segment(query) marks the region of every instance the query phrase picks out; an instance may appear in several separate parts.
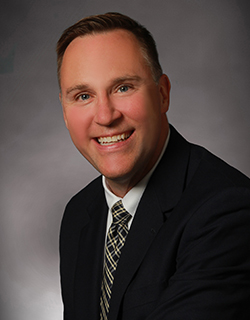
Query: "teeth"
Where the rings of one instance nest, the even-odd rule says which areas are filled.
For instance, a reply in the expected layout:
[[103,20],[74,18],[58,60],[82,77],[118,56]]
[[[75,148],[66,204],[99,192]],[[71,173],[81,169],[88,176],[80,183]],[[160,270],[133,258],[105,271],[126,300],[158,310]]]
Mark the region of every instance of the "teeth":
[[126,140],[131,134],[129,133],[124,133],[120,135],[116,135],[111,137],[102,137],[98,138],[98,142],[102,145],[112,144]]

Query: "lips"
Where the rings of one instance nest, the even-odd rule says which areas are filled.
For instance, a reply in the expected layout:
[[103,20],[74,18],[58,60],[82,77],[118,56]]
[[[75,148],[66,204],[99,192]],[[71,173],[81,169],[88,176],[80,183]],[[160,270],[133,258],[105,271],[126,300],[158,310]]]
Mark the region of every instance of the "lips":
[[124,133],[112,136],[102,137],[100,137],[96,140],[98,141],[100,145],[109,145],[121,142],[126,140],[131,136],[132,132],[128,132],[130,133]]

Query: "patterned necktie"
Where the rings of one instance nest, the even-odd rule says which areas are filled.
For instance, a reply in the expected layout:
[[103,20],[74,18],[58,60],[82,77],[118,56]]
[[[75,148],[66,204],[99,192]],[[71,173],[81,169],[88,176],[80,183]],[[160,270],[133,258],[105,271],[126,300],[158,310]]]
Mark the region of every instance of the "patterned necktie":
[[125,242],[126,237],[128,233],[128,222],[131,218],[131,215],[124,208],[121,200],[120,200],[114,204],[111,210],[113,217],[113,221],[109,229],[107,236],[107,240],[105,254],[104,269],[103,280],[101,290],[101,295],[100,304],[101,308],[100,317],[101,320],[106,320],[109,310],[109,304],[111,297],[111,291],[114,279],[114,276],[121,253],[121,250]]

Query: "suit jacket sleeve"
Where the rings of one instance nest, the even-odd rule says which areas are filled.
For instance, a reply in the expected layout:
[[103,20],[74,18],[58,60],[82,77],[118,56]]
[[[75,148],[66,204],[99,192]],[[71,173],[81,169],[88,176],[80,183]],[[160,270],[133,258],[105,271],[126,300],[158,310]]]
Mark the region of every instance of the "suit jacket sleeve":
[[230,319],[245,320],[250,319],[250,198],[249,189],[241,188],[229,188],[208,199],[192,215],[186,225],[181,237],[176,258],[176,271],[169,280],[161,294],[156,307],[153,312],[146,317],[147,320],[178,320],[183,319],[187,320],[202,319],[212,320]]

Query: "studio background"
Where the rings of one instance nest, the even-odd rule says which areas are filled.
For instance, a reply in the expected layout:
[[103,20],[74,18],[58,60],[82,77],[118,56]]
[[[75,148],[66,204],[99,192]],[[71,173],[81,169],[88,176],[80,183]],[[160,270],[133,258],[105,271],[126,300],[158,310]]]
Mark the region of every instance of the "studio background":
[[250,122],[250,85],[250,8],[248,0],[137,0],[130,1],[114,0],[101,1],[95,0],[45,0],[41,1],[35,0],[5,0],[1,2],[0,23],[0,46],[1,162],[0,234],[0,318],[4,320],[62,320],[62,305],[60,296],[58,242],[60,223],[64,208],[70,198],[98,174],[78,152],[73,145],[64,124],[58,96],[59,92],[56,76],[56,62],[55,45],[63,30],[84,16],[112,11],[117,11],[128,15],[145,25],[152,33],[157,43],[162,67],[169,77],[172,85],[170,110],[168,114],[170,122],[190,141],[202,145],[250,177],[249,153]]

